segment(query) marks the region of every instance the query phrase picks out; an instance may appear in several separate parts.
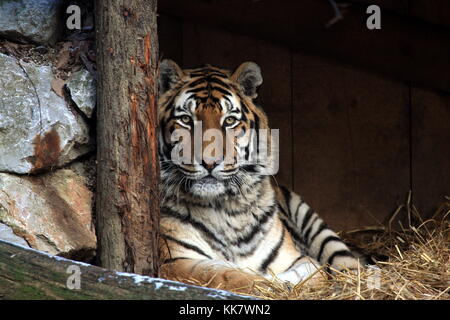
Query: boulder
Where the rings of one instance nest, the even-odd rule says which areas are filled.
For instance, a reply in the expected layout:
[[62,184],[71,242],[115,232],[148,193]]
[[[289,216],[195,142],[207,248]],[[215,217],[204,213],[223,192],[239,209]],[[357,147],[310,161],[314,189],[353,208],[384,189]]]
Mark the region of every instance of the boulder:
[[18,236],[14,234],[13,230],[8,226],[2,223],[0,223],[0,240],[3,240],[12,243],[18,244],[22,246],[29,247],[28,243],[21,237]]
[[0,69],[2,73],[0,81],[0,172],[6,172],[22,174],[44,172],[52,168],[62,166],[85,154],[91,150],[89,128],[80,115],[69,107],[65,100],[52,91],[51,84],[53,77],[51,66],[39,66],[31,63],[19,62],[14,58],[0,53]]
[[63,0],[2,0],[0,3],[0,36],[8,38],[16,41],[27,42],[31,42],[43,44],[49,43],[54,44],[57,40],[59,34],[62,29],[59,17]]
[[16,236],[25,239],[30,247],[52,254],[84,260],[88,260],[93,257],[96,246],[96,238],[92,218],[92,209],[93,193],[87,188],[85,178],[68,169],[62,169],[34,177],[0,173],[0,222],[11,228]]
[[97,173],[96,166],[96,155],[92,155],[87,158],[80,161],[76,161],[67,166],[66,168],[71,170],[77,174],[83,177],[86,183],[86,185],[90,190],[95,192],[96,186],[96,177]]
[[96,101],[96,91],[95,82],[94,78],[88,70],[82,69],[72,75],[66,85],[70,93],[71,98],[80,110],[89,118],[91,118],[95,107]]

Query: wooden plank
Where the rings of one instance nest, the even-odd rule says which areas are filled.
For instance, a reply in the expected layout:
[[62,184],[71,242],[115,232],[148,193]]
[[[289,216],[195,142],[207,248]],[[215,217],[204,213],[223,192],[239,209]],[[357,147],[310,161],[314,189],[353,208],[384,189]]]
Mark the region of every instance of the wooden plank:
[[[251,299],[251,297],[242,296],[223,291],[216,290],[158,278],[153,278],[136,274],[115,272],[75,261],[49,255],[44,252],[20,246],[0,240],[0,297],[4,300],[206,300]],[[79,274],[79,288],[76,287],[76,278]]]
[[272,128],[280,128],[280,170],[276,178],[279,183],[291,187],[292,183],[291,110],[290,53],[288,49],[260,40],[203,27],[195,24],[185,23],[183,37],[183,49],[184,53],[183,60],[186,67],[200,66],[206,63],[228,69],[233,70],[246,61],[255,61],[261,68],[264,81],[259,93],[259,101],[268,115]]
[[434,24],[441,25],[446,27],[450,27],[450,1],[446,0],[436,0],[432,1],[426,0],[410,0],[410,12],[411,16],[416,17],[423,20]]
[[294,149],[295,179],[295,190],[321,214],[330,226],[338,230],[355,228],[366,225],[374,225],[385,220],[399,204],[403,202],[409,188],[409,91],[407,86],[349,68],[331,64],[320,59],[297,54],[293,57]]
[[382,11],[382,13],[386,12],[390,12],[398,14],[407,15],[408,13],[409,4],[410,0],[352,0],[348,2],[352,5],[362,5],[366,7],[370,5],[378,5]]
[[414,87],[411,90],[412,114],[412,173],[413,199],[419,210],[424,217],[429,217],[435,212],[437,205],[445,201],[444,196],[450,196],[450,96]]
[[427,87],[450,92],[450,34],[447,28],[438,28],[418,20],[387,12],[382,14],[382,29],[370,31],[366,27],[366,20],[368,16],[365,11],[366,6],[351,6],[345,15],[345,19],[329,28],[324,26],[334,15],[328,1],[307,0],[299,1],[287,1],[280,5],[278,1],[271,0],[259,1],[246,0],[210,1],[188,0],[165,0],[160,3],[160,10],[186,19],[237,33],[244,34],[285,44],[294,49],[304,53],[318,55],[384,75],[398,80],[409,81]]
[[366,7],[373,4],[380,6],[382,13],[383,14],[387,12],[411,17],[418,20],[428,23],[446,27],[450,27],[450,1],[446,0],[432,0],[434,1],[426,0],[351,0],[350,2],[358,5],[362,5]]
[[178,62],[178,63],[182,64],[182,23],[179,18],[163,14],[158,15],[158,35],[159,41],[160,57],[163,59],[171,59]]

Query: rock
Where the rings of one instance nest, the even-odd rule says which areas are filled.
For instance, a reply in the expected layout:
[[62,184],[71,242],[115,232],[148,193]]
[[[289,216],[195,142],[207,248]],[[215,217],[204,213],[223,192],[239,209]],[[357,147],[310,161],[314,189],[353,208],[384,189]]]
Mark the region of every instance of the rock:
[[36,52],[42,54],[47,54],[49,50],[46,46],[41,45],[34,48],[35,53]]
[[76,161],[70,164],[67,168],[71,170],[77,174],[77,175],[81,176],[85,179],[86,185],[90,190],[95,192],[96,186],[96,155],[93,155],[88,158],[81,161]]
[[66,85],[69,90],[71,98],[82,112],[89,118],[91,118],[96,102],[96,90],[95,81],[93,77],[89,71],[82,69],[72,75]]
[[12,229],[8,226],[4,224],[0,223],[0,240],[3,240],[11,243],[15,243],[24,246],[29,247],[29,246],[26,241],[22,238],[15,235]]
[[60,97],[51,90],[51,83],[53,76],[50,66],[38,66],[30,63],[20,62],[21,67],[15,58],[0,53],[0,69],[2,73],[0,84],[0,171],[23,174],[47,171],[52,168],[61,166],[68,163],[91,150],[89,130],[87,125],[79,114],[70,108],[64,99]]
[[53,44],[57,41],[59,33],[62,29],[59,17],[61,6],[64,0],[2,0],[0,3],[0,36],[23,42],[32,42],[44,44],[49,43]]
[[84,178],[67,169],[62,169],[36,177],[17,176],[0,172],[0,222],[10,227],[16,235],[22,237],[31,247],[51,254],[87,260],[93,257],[96,246],[96,238],[92,218],[92,209],[93,193],[86,187]]

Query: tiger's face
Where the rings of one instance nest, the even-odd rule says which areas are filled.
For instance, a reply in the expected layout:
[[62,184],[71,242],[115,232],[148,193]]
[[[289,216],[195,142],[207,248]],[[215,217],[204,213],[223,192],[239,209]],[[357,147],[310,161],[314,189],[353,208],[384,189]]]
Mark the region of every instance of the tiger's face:
[[165,60],[160,64],[159,135],[159,153],[161,165],[161,179],[166,192],[187,194],[195,198],[212,199],[226,195],[233,196],[243,192],[242,186],[256,183],[265,174],[268,165],[251,159],[258,148],[258,135],[260,129],[268,129],[267,117],[263,111],[254,105],[253,101],[257,95],[257,88],[263,83],[260,69],[255,63],[247,62],[238,67],[234,73],[209,66],[196,69],[183,70],[173,61]]

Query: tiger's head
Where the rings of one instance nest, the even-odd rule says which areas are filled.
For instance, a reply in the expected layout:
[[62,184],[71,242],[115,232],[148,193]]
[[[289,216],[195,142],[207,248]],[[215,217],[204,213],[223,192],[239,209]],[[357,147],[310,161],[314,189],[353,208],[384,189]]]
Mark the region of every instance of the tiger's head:
[[161,167],[161,177],[164,193],[183,194],[202,199],[216,199],[224,196],[235,196],[243,193],[243,186],[251,186],[260,181],[266,176],[273,173],[273,159],[271,151],[266,152],[267,161],[256,161],[260,147],[262,129],[266,129],[266,141],[270,147],[268,120],[262,109],[254,104],[254,100],[257,96],[257,90],[263,81],[259,66],[252,62],[245,62],[232,72],[207,65],[201,68],[183,70],[172,60],[163,60],[160,65],[158,114],[159,128],[159,152]]

